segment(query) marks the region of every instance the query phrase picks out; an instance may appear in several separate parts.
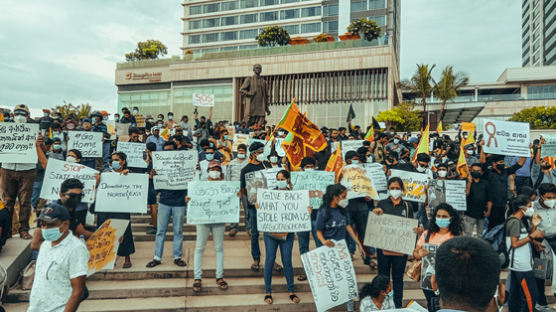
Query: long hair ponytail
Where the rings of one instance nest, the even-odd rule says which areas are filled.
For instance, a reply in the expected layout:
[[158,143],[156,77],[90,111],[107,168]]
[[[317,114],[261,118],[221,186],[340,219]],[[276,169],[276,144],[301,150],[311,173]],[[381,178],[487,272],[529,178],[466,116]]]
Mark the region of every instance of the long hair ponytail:
[[[331,217],[330,205],[333,200],[334,196],[340,196],[346,189],[346,187],[340,184],[333,184],[328,186],[327,186],[325,194],[323,196],[323,202],[320,208],[321,209],[325,209],[327,219]],[[345,213],[342,208],[340,212]]]

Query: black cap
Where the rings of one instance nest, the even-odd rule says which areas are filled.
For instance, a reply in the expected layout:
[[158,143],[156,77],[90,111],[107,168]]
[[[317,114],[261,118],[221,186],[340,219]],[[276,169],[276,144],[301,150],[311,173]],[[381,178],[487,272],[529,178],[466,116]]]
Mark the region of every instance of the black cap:
[[63,206],[59,204],[53,203],[50,204],[50,205],[42,209],[39,218],[40,221],[50,222],[59,220],[62,221],[68,220],[70,219],[70,215],[67,209]]
[[264,149],[264,144],[263,144],[260,142],[253,142],[249,147],[249,152],[255,152],[259,150]]
[[429,155],[425,153],[419,153],[417,156],[417,161],[426,162],[430,162],[431,159]]

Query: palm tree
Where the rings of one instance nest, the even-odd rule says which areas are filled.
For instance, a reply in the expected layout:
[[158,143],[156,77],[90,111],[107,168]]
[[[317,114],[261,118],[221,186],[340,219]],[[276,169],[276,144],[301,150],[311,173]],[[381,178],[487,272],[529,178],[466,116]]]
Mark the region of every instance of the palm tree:
[[445,108],[447,101],[454,99],[457,95],[457,91],[462,87],[468,84],[469,78],[466,74],[459,72],[454,74],[452,66],[447,66],[443,71],[440,81],[434,85],[434,95],[442,101],[440,116],[440,120],[442,121],[445,113]]
[[76,107],[76,117],[80,119],[89,117],[92,111],[92,108],[90,104],[88,103],[84,104],[80,104],[80,105]]
[[407,80],[402,83],[402,88],[408,89],[410,90],[421,98],[423,107],[423,112],[428,122],[427,113],[426,100],[428,96],[430,96],[434,89],[434,80],[432,76],[432,71],[435,67],[435,65],[430,66],[427,64],[417,64],[417,70],[414,74],[410,80]]
[[59,105],[51,109],[52,112],[59,112],[64,120],[71,114],[75,114],[76,110],[76,107],[71,103],[64,101],[63,100],[63,105]]

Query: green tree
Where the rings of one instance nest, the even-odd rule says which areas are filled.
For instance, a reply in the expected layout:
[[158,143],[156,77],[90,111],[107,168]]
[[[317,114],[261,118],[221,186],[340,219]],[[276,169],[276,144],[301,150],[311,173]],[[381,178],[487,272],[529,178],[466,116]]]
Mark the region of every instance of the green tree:
[[416,94],[421,100],[423,107],[423,115],[424,117],[422,122],[423,128],[428,121],[427,108],[426,103],[427,97],[431,95],[435,85],[434,80],[432,76],[432,71],[435,67],[434,63],[432,66],[425,64],[417,64],[417,69],[416,71],[410,80],[406,80],[401,83],[403,89],[409,90]]
[[135,51],[125,54],[126,59],[129,63],[131,61],[150,60],[156,59],[160,56],[163,56],[167,54],[167,47],[161,42],[157,40],[148,40],[144,41],[138,42]]
[[536,106],[538,107],[527,108],[513,114],[513,116],[508,120],[519,122],[526,122],[530,124],[530,129],[556,129],[556,107]]
[[76,107],[76,111],[75,115],[80,119],[89,117],[92,111],[92,108],[90,104],[88,103],[84,103],[86,104],[81,104]]
[[261,33],[256,36],[259,46],[263,47],[267,47],[280,46],[288,45],[290,41],[290,36],[287,31],[283,28],[279,26],[269,26],[264,29]]
[[376,120],[388,123],[389,127],[393,127],[397,132],[399,131],[403,132],[410,131],[418,131],[420,128],[420,113],[414,109],[414,104],[407,102],[402,102],[390,110],[386,111],[380,111],[376,119]]
[[365,18],[361,18],[354,21],[348,26],[347,31],[353,33],[359,34],[368,41],[371,41],[378,38],[381,32],[381,29],[375,21],[369,20]]
[[434,95],[442,101],[441,104],[440,120],[443,120],[445,112],[445,108],[447,101],[454,99],[457,95],[457,91],[462,87],[468,84],[469,80],[468,76],[465,74],[460,72],[456,73],[453,72],[453,66],[447,66],[443,71],[440,79],[434,86]]
[[52,112],[59,112],[62,116],[63,119],[65,119],[71,114],[76,115],[76,110],[77,108],[71,103],[64,101],[63,100],[63,104],[52,108],[51,109]]

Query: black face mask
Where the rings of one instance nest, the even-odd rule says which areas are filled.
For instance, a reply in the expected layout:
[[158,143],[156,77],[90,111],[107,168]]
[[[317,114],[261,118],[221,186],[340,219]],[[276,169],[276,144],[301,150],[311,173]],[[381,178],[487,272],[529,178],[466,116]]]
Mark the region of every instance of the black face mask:
[[496,164],[496,168],[501,171],[503,171],[505,168],[505,164]]
[[479,172],[471,172],[472,179],[473,178],[479,178],[481,177],[481,173]]
[[69,208],[74,209],[81,203],[82,198],[82,194],[69,194],[69,198],[66,200],[65,205],[66,206]]
[[551,165],[549,164],[547,165],[545,165],[541,167],[543,170],[547,170],[551,169]]

